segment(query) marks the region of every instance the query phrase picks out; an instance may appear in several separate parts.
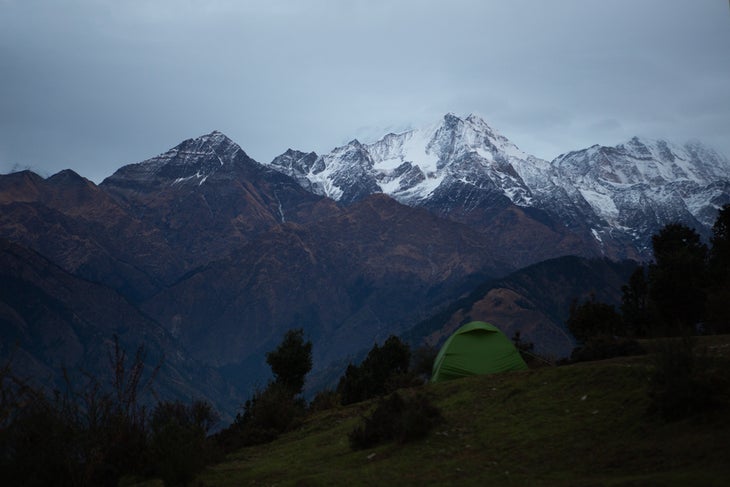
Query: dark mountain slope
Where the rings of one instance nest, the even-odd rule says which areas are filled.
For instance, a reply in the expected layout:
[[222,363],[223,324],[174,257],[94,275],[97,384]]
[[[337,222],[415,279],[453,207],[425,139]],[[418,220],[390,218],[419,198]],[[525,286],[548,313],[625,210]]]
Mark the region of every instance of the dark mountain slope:
[[587,259],[571,256],[550,260],[522,269],[504,278],[483,284],[468,296],[461,299],[431,318],[420,323],[406,334],[410,342],[417,343],[441,344],[463,321],[481,320],[493,323],[510,338],[518,330],[523,340],[535,343],[535,352],[553,358],[560,358],[569,355],[574,346],[573,338],[565,326],[571,302],[575,299],[586,299],[593,294],[600,301],[619,306],[621,299],[621,286],[625,284],[637,265],[634,261],[613,262],[606,259]]
[[184,257],[185,267],[189,269],[226,255],[233,249],[250,242],[260,233],[286,221],[306,221],[316,213],[315,206],[323,199],[303,189],[291,178],[264,166],[249,158],[241,148],[218,131],[205,136],[187,140],[164,154],[140,163],[124,166],[102,182],[100,187],[122,204],[134,215],[163,233],[171,246]]
[[486,277],[504,273],[504,268],[492,258],[489,244],[478,234],[457,223],[440,220],[426,211],[406,207],[383,195],[375,195],[307,226],[291,222],[278,226],[226,258],[209,264],[191,273],[178,283],[146,302],[143,309],[163,324],[202,360],[213,365],[226,367],[242,381],[250,377],[251,357],[258,357],[259,370],[265,370],[263,354],[275,346],[288,328],[303,327],[314,342],[315,368],[343,358],[405,329],[440,306],[452,300]]
[[42,254],[67,271],[85,279],[103,283],[135,301],[155,293],[167,282],[171,282],[180,271],[176,268],[179,259],[160,231],[134,217],[94,184],[71,171],[67,170],[46,179],[27,171],[0,177],[0,236],[17,242]]
[[66,367],[72,372],[82,369],[101,377],[111,373],[108,354],[114,334],[118,336],[122,345],[131,356],[139,345],[144,345],[147,353],[146,363],[148,372],[162,362],[155,388],[161,397],[182,399],[205,398],[221,406],[223,410],[230,410],[238,404],[241,398],[232,394],[217,372],[193,359],[164,328],[138,310],[117,293],[99,284],[88,282],[71,275],[35,252],[0,238],[0,355],[3,361],[12,358],[13,371],[22,377],[31,378],[46,387],[60,387],[62,378],[61,368]]

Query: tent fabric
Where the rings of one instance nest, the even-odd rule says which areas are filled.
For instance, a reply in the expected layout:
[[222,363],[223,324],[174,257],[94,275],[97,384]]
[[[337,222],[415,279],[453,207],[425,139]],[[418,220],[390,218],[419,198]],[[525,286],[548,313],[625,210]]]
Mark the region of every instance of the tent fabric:
[[527,366],[512,342],[495,326],[485,322],[475,321],[463,325],[450,336],[441,348],[434,362],[431,382],[438,382],[467,376],[496,373],[514,370],[526,370]]

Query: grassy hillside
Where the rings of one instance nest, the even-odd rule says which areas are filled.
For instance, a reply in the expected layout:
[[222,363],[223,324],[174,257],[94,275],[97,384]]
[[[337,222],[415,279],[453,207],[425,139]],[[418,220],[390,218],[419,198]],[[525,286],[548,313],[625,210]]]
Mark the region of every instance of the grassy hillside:
[[[669,423],[645,413],[649,402],[647,390],[653,364],[651,355],[465,379],[419,387],[441,410],[446,420],[424,440],[403,445],[387,444],[369,450],[351,451],[347,435],[374,403],[364,403],[319,413],[306,421],[302,427],[267,445],[243,449],[229,456],[225,462],[208,468],[198,479],[205,485],[294,485],[298,486],[321,485],[585,485],[726,485],[730,475],[730,416],[727,407],[695,418]],[[705,341],[713,355],[720,355],[724,370],[730,370],[730,335]]]

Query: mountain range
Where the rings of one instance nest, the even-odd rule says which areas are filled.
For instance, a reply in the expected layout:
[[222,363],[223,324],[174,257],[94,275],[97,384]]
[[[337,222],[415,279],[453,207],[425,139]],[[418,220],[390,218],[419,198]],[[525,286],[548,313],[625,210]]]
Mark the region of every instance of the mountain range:
[[[374,143],[363,144],[355,140],[324,155],[289,150],[271,162],[271,166],[294,178],[310,191],[349,205],[370,194],[381,192],[408,206],[425,208],[441,216],[465,223],[499,239],[501,232],[494,230],[494,225],[519,215],[545,238],[550,236],[547,247],[559,245],[570,253],[645,260],[651,258],[650,236],[671,220],[682,222],[706,235],[715,218],[718,208],[730,201],[730,160],[697,141],[678,146],[662,140],[646,140],[636,137],[615,147],[594,146],[560,155],[552,163],[525,153],[475,114],[462,118],[448,113],[439,123],[428,127],[385,136]],[[540,249],[525,249],[523,257],[516,255],[513,247],[510,257],[517,266],[527,265],[542,257]]]
[[542,353],[556,358],[570,353],[572,339],[563,326],[568,302],[593,292],[614,304],[620,297],[620,287],[635,264],[622,259],[649,260],[651,234],[670,221],[682,221],[706,235],[720,205],[730,202],[730,162],[697,142],[683,146],[635,138],[614,148],[596,146],[562,155],[550,162],[525,154],[478,117],[447,115],[432,127],[388,135],[370,145],[354,141],[325,155],[289,150],[266,165],[255,161],[220,131],[187,140],[159,156],[121,168],[98,185],[67,169],[46,179],[28,171],[0,176],[0,274],[3,284],[0,300],[1,359],[13,358],[23,372],[57,383],[59,366],[104,370],[105,348],[114,334],[129,348],[145,342],[151,367],[164,355],[160,388],[171,397],[205,397],[228,415],[269,378],[264,356],[290,328],[303,328],[314,345],[314,376],[355,356],[394,333],[409,337],[413,344],[437,343],[463,319],[488,317],[510,335],[517,330]]

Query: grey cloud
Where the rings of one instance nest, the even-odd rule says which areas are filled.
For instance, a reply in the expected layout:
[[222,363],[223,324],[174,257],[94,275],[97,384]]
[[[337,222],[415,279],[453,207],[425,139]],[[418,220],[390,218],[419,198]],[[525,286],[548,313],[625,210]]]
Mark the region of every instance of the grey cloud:
[[3,0],[0,9],[0,172],[29,165],[46,175],[69,166],[97,182],[124,164],[158,154],[184,139],[216,129],[224,131],[257,160],[266,162],[289,147],[322,152],[353,138],[371,139],[397,128],[433,123],[446,112],[478,113],[523,149],[545,158],[596,143],[618,143],[636,133],[656,137],[704,139],[730,154],[730,105],[730,12],[725,2],[688,2],[681,0],[572,0],[456,1],[319,0],[203,1]]

